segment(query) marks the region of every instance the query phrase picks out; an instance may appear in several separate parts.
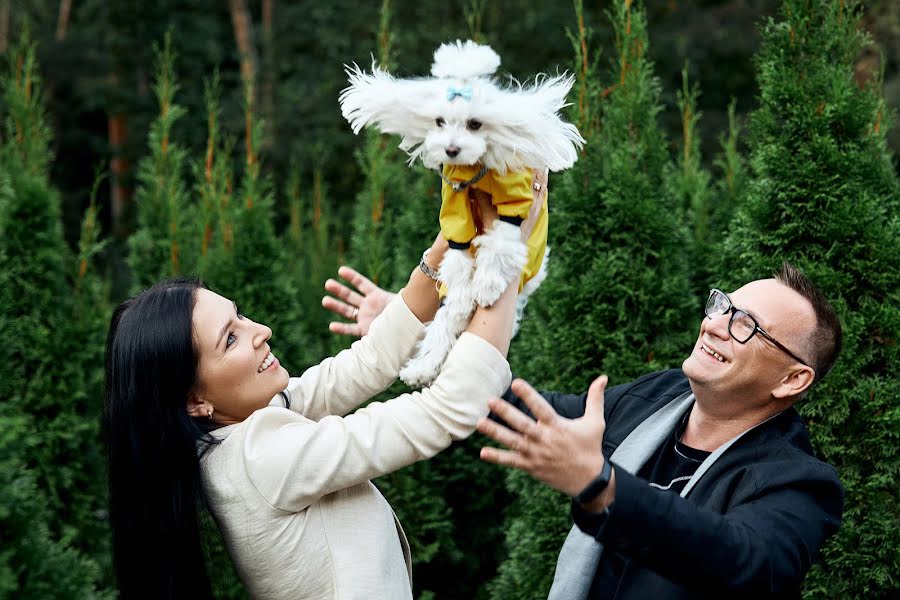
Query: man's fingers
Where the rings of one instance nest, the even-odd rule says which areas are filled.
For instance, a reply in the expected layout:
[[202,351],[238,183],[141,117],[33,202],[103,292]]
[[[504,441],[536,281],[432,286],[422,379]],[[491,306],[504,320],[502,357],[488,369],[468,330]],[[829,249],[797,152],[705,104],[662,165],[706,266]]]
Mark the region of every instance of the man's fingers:
[[525,470],[527,469],[526,463],[521,455],[515,452],[489,447],[483,447],[480,452],[480,458],[486,462],[509,467]]
[[488,405],[493,413],[503,419],[510,428],[520,433],[527,435],[537,426],[536,422],[532,419],[507,402],[499,398],[494,398],[489,400]]
[[478,423],[476,428],[481,433],[489,437],[515,451],[523,451],[525,442],[522,436],[503,426],[487,418],[482,418]]
[[604,420],[604,396],[606,387],[608,382],[608,378],[605,374],[594,380],[589,387],[585,409],[585,417]]
[[341,266],[338,271],[339,276],[348,281],[365,294],[376,287],[369,279],[351,267],[347,266]]
[[512,389],[515,394],[524,401],[538,421],[543,422],[552,422],[558,415],[549,403],[532,386],[522,379],[517,379],[512,382]]

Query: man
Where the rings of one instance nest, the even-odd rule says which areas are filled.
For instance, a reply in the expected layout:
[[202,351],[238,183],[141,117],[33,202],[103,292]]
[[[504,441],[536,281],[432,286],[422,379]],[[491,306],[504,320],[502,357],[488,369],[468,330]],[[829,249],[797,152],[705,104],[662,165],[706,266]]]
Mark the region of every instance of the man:
[[794,407],[832,368],[841,348],[841,328],[835,313],[813,282],[787,263],[775,278],[751,282],[729,295],[716,289],[711,292],[696,344],[680,370],[657,372],[606,390],[606,376],[595,380],[586,395],[547,394],[543,397],[519,379],[503,399],[492,400],[491,409],[500,422],[481,420],[478,429],[510,449],[482,448],[481,458],[489,462],[516,468],[573,497],[572,514],[575,524],[560,552],[550,598],[557,599],[797,596],[803,579],[827,538],[839,528],[844,493],[834,468],[814,458],[806,428]]

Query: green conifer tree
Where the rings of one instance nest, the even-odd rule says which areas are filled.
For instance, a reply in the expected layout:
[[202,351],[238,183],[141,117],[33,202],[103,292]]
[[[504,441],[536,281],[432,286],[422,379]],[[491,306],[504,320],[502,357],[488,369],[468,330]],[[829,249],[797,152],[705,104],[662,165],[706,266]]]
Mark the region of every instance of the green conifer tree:
[[313,170],[311,186],[304,186],[298,168],[293,170],[286,186],[285,194],[289,208],[289,223],[283,235],[292,280],[297,290],[296,301],[303,320],[304,354],[297,364],[296,374],[345,347],[351,340],[337,337],[329,332],[328,324],[335,316],[321,307],[321,299],[324,292],[323,285],[327,278],[335,277],[338,268],[343,261],[342,240],[334,234],[334,218],[328,191],[323,183],[322,171],[318,167]]
[[[227,197],[229,185],[224,186],[226,196],[222,196],[223,183],[215,184],[220,206],[220,234],[209,247],[201,268],[202,275],[214,290],[236,301],[244,314],[257,321],[267,324],[273,331],[272,346],[275,353],[291,373],[296,372],[297,366],[306,363],[306,328],[297,299],[297,288],[290,275],[289,259],[281,239],[277,236],[273,221],[273,193],[270,178],[261,175],[259,151],[263,124],[257,119],[254,104],[253,81],[246,81],[244,90],[245,158],[241,182],[233,199]],[[228,160],[221,150],[217,152],[213,141],[213,163]],[[204,173],[209,159],[204,159]],[[211,126],[210,140],[215,133]],[[227,169],[221,171],[227,178]]]
[[[680,216],[683,212],[664,181],[670,165],[665,139],[656,121],[660,107],[660,88],[647,55],[648,42],[644,9],[628,0],[617,2],[609,15],[615,30],[617,52],[607,87],[600,88],[596,58],[592,59],[589,28],[584,24],[581,2],[576,2],[577,34],[572,35],[576,55],[578,112],[573,116],[588,144],[575,167],[550,182],[550,257],[548,278],[531,300],[510,360],[514,370],[540,388],[574,392],[585,390],[594,378],[606,372],[613,386],[655,369],[677,366],[690,342],[685,332],[697,302],[690,297],[685,243],[687,238]],[[510,474],[509,487],[516,495],[512,517],[507,520],[507,546],[509,554],[492,586],[492,598],[544,598],[549,590],[557,555],[571,523],[566,499],[519,473]]]
[[720,272],[732,287],[769,275],[787,259],[809,274],[836,306],[844,328],[844,351],[833,371],[798,407],[810,427],[815,449],[823,459],[836,466],[846,491],[843,524],[806,580],[807,597],[894,597],[900,589],[896,573],[900,572],[900,530],[897,525],[899,467],[897,437],[900,421],[897,391],[900,387],[900,218],[900,189],[884,139],[891,123],[877,81],[860,88],[853,79],[854,60],[868,40],[859,27],[860,5],[843,0],[785,0],[778,17],[766,21],[757,64],[761,107],[752,115],[750,147],[753,172],[746,199],[721,250]]
[[701,296],[708,291],[714,264],[710,244],[716,237],[712,229],[713,211],[717,205],[709,172],[702,165],[698,125],[702,115],[698,110],[699,87],[695,84],[690,86],[687,64],[682,70],[682,89],[676,92],[676,104],[681,117],[682,127],[681,148],[666,180],[671,187],[671,195],[682,211],[689,231],[688,255],[693,271],[691,291],[694,296]]
[[140,161],[137,171],[138,185],[135,196],[137,215],[137,229],[129,240],[130,253],[128,259],[137,289],[150,286],[166,277],[192,273],[196,269],[198,242],[203,234],[197,230],[202,221],[196,217],[195,205],[189,201],[184,173],[189,150],[171,139],[174,124],[185,116],[186,110],[174,101],[179,88],[174,71],[175,54],[171,42],[171,35],[167,32],[162,49],[157,49],[154,90],[159,106],[159,113],[151,126],[148,139],[150,153]]
[[721,175],[716,184],[717,190],[716,194],[717,198],[716,205],[711,209],[710,229],[714,236],[724,236],[745,194],[748,183],[747,171],[744,158],[738,147],[741,133],[741,127],[736,114],[737,100],[732,99],[728,107],[728,130],[719,135],[721,151],[714,161],[715,166],[721,171]]
[[98,517],[105,499],[97,429],[101,397],[96,385],[102,365],[96,353],[97,336],[86,330],[85,324],[97,325],[92,317],[82,320],[83,299],[88,292],[83,278],[76,279],[76,261],[62,238],[60,196],[49,183],[50,133],[45,121],[34,48],[26,34],[9,55],[9,69],[0,78],[5,116],[0,146],[0,355],[5,367],[0,383],[0,526],[3,535],[3,550],[0,554],[0,597],[58,598],[94,597],[101,567],[88,555],[101,553],[105,547],[102,521]]
[[[485,550],[499,546],[499,535],[489,547],[477,539],[484,538],[485,528],[474,524],[471,518],[491,495],[482,493],[484,465],[478,463],[477,452],[467,446],[458,446],[430,461],[422,462],[378,479],[377,483],[402,522],[410,543],[414,564],[416,595],[427,598],[442,590],[452,589],[457,597],[472,597],[487,576],[478,572],[485,568],[490,572],[496,560],[481,560]],[[363,180],[355,208],[349,261],[379,285],[394,291],[404,285],[425,248],[429,247],[438,230],[439,181],[438,175],[417,164],[409,167],[406,154],[397,148],[398,138],[366,129],[362,148],[356,154]],[[390,1],[383,0],[378,34],[379,66],[387,70],[393,67]],[[407,389],[399,382],[376,399],[384,400],[403,393]],[[488,525],[495,531],[501,525],[493,518]],[[422,190],[431,187],[431,195],[425,196]]]

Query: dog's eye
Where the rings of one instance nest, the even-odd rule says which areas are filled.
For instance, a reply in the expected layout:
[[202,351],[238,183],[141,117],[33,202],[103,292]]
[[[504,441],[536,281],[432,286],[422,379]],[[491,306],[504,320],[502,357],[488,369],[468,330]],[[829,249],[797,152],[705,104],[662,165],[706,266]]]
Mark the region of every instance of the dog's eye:
[[467,121],[467,128],[472,131],[475,131],[481,128],[482,124],[481,122],[475,119],[471,119]]
[[435,122],[438,127],[443,127],[446,123],[445,119],[443,117],[440,117],[436,118]]

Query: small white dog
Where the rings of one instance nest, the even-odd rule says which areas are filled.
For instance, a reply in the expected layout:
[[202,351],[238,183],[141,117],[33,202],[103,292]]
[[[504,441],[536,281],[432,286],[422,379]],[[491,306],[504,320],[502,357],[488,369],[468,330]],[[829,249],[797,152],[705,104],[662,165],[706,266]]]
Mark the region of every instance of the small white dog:
[[[401,137],[400,148],[410,154],[409,164],[420,158],[428,168],[438,169],[442,178],[441,230],[451,247],[439,268],[439,277],[446,287],[446,298],[413,357],[401,372],[401,377],[408,385],[426,385],[435,379],[453,344],[470,319],[475,305],[490,306],[514,278],[521,276],[516,325],[527,300],[546,275],[547,204],[533,205],[532,171],[563,170],[572,166],[584,141],[574,125],[564,122],[557,112],[565,106],[565,98],[574,81],[573,76],[539,76],[527,87],[513,80],[509,88],[500,87],[491,77],[500,65],[500,57],[490,48],[470,41],[442,45],[435,53],[430,78],[398,79],[374,65],[371,73],[364,72],[356,65],[346,68],[350,84],[340,95],[342,112],[356,134],[367,124]],[[488,231],[482,231],[469,201],[470,187],[490,194],[500,216]],[[527,242],[522,241],[519,226],[533,209],[540,212]]]

